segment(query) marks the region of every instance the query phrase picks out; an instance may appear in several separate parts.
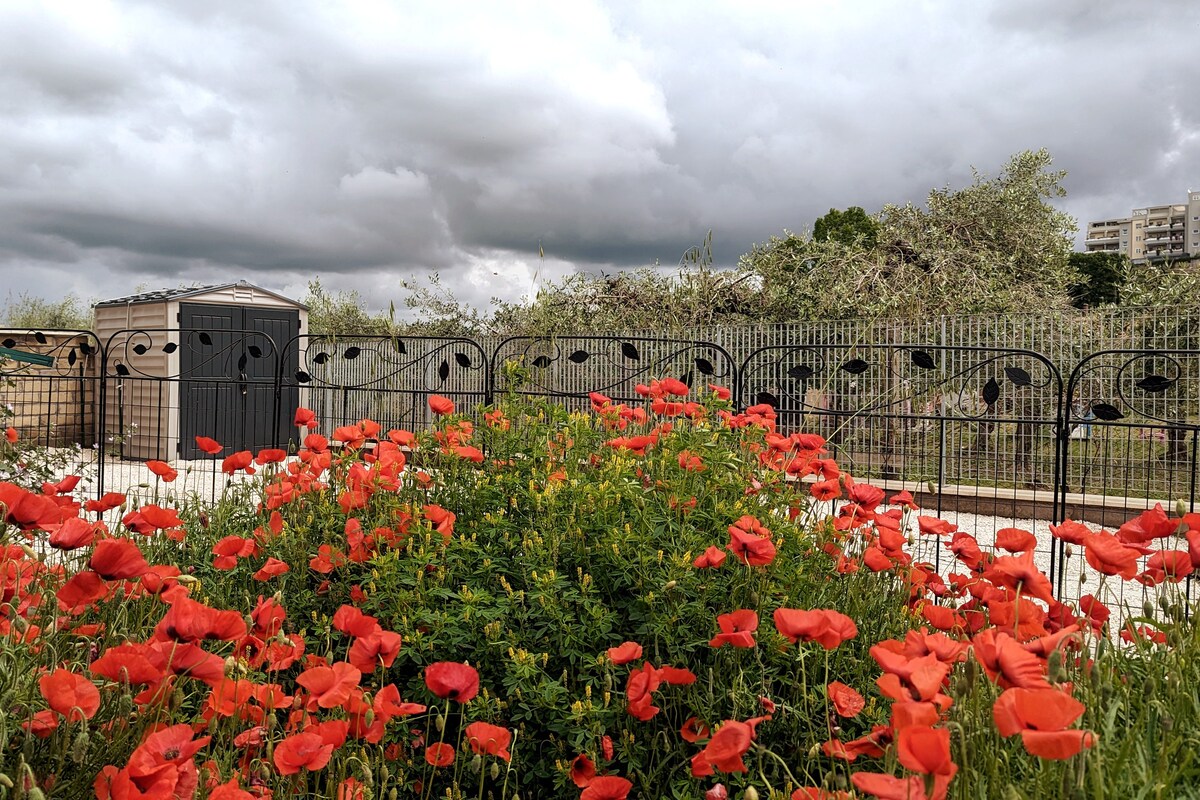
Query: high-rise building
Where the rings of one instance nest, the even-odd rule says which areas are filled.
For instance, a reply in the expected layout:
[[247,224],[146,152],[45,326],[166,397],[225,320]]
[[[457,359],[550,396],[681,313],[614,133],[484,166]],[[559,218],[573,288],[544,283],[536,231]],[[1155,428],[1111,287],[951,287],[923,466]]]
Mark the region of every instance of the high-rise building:
[[1135,262],[1168,258],[1173,259],[1200,258],[1200,192],[1189,190],[1186,203],[1151,206],[1133,209],[1130,216],[1089,222],[1084,242],[1085,252],[1120,252]]

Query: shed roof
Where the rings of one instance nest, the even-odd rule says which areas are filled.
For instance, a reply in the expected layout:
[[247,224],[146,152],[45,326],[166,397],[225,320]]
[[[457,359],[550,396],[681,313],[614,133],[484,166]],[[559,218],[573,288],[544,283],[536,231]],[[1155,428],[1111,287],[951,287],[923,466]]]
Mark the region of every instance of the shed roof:
[[258,292],[270,295],[302,309],[309,309],[306,305],[277,293],[251,284],[241,281],[201,286],[183,287],[150,291],[128,296],[96,302],[95,307],[155,303],[194,297],[234,287],[250,288]]

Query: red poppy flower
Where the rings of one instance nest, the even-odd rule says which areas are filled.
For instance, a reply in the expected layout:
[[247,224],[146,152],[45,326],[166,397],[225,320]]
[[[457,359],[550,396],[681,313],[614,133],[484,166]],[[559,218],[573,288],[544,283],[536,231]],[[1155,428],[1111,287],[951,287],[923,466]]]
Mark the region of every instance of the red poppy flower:
[[253,453],[248,450],[237,452],[226,457],[222,463],[222,472],[231,475],[240,470],[245,470],[247,474],[253,475],[256,472],[252,466],[253,460]]
[[436,394],[429,396],[428,401],[429,408],[435,415],[442,416],[453,414],[455,411],[455,404],[448,398]]
[[128,766],[129,774],[137,781],[154,778],[163,774],[165,766],[174,766],[181,777],[190,773],[189,778],[195,780],[195,767],[192,760],[198,751],[208,744],[212,737],[208,735],[195,740],[193,728],[187,724],[178,724],[159,729],[148,734],[129,758]]
[[918,528],[921,534],[942,536],[951,533],[957,530],[957,526],[949,522],[936,517],[924,516],[917,516]]
[[710,546],[699,556],[693,562],[693,566],[697,568],[714,568],[718,567],[724,562],[727,557],[726,552],[714,546]]
[[54,526],[63,520],[63,508],[50,497],[30,491],[9,482],[0,482],[0,505],[4,510],[4,520],[24,530],[39,528],[52,531]]
[[996,681],[1001,687],[1050,688],[1046,678],[1046,665],[1044,661],[1024,648],[1011,636],[994,628],[989,628],[982,631],[972,639],[973,650],[976,658],[992,680]]
[[641,658],[643,651],[642,646],[634,642],[628,641],[616,647],[608,648],[607,655],[614,665],[621,665],[626,664]]
[[600,776],[591,781],[583,790],[580,796],[580,800],[626,800],[633,785],[629,780],[618,776]]
[[769,565],[774,559],[776,555],[776,547],[770,539],[747,533],[739,528],[731,526],[729,530],[730,538],[728,548],[739,561],[750,566],[762,566]]
[[290,566],[285,562],[279,560],[273,557],[269,557],[266,563],[252,575],[254,579],[260,581],[265,581],[290,571]]
[[425,749],[424,757],[427,763],[435,767],[445,767],[450,765],[454,762],[455,756],[455,751],[452,745],[440,742],[431,744]]
[[153,473],[164,480],[164,482],[172,482],[176,479],[178,475],[177,471],[166,462],[159,460],[147,460],[146,467]]
[[234,641],[247,635],[247,625],[242,613],[234,610],[218,610],[190,598],[181,586],[168,591],[164,597],[171,606],[155,628],[155,637],[162,640],[170,640],[188,643],[206,640]]
[[468,743],[474,753],[482,755],[490,755],[506,761],[512,760],[507,748],[511,742],[512,735],[509,729],[484,722],[478,721],[467,725],[464,731]]
[[777,630],[794,644],[801,640],[808,642],[816,642],[829,651],[834,649],[844,642],[857,636],[857,628],[853,620],[837,611],[829,610],[803,610],[779,608],[774,613],[774,619]]
[[254,463],[261,465],[276,463],[280,463],[286,460],[287,454],[286,450],[275,448],[267,448],[260,451],[254,459]]
[[819,501],[827,501],[834,500],[840,497],[842,493],[839,481],[835,478],[825,480],[817,481],[810,485],[809,490],[813,497]]
[[315,412],[310,409],[302,407],[298,407],[295,413],[293,424],[296,427],[304,427],[310,430],[315,429],[318,425]]
[[579,754],[572,761],[570,767],[570,775],[573,782],[577,787],[584,788],[596,777],[596,768],[594,763],[590,760],[586,754]]
[[424,677],[427,688],[436,696],[445,699],[452,699],[460,703],[467,703],[477,695],[479,688],[479,674],[471,665],[455,662],[435,662],[426,668]]
[[19,438],[19,433],[13,426],[9,426],[5,428],[5,439],[10,444],[15,444]]
[[865,706],[865,699],[857,690],[843,683],[835,681],[830,683],[827,687],[827,693],[838,715],[847,718],[852,718],[858,715]]
[[601,752],[604,759],[608,761],[612,761],[614,756],[613,742],[610,736],[606,735],[601,737]]
[[119,493],[106,493],[98,500],[90,500],[85,503],[85,508],[88,512],[97,513],[103,513],[114,508],[121,506],[126,500],[126,495]]
[[98,711],[100,704],[99,690],[91,681],[66,669],[60,668],[39,678],[39,688],[42,695],[54,711],[66,717],[69,722],[74,722],[92,718]]
[[328,764],[335,748],[332,743],[327,743],[319,734],[312,732],[302,732],[285,738],[274,747],[273,762],[281,775],[290,775],[299,773],[303,769],[313,771],[322,769]]
[[402,643],[400,634],[394,632],[378,629],[365,636],[357,638],[348,650],[347,660],[364,673],[369,673],[381,667],[390,668],[401,650]]
[[1117,575],[1128,580],[1137,575],[1138,561],[1141,554],[1139,550],[1126,546],[1116,537],[1109,533],[1102,531],[1084,538],[1085,558],[1094,569],[1106,575]]
[[905,778],[898,778],[888,774],[858,772],[851,775],[851,780],[855,788],[859,791],[873,796],[881,800],[928,800],[925,791],[924,779],[920,776],[912,776]]
[[78,517],[72,517],[65,520],[49,537],[48,544],[52,547],[63,550],[71,550],[90,545],[94,541],[97,531],[102,529],[100,523],[91,523]]
[[1087,709],[1082,703],[1056,688],[1040,688],[1036,689],[1010,688],[1001,694],[993,706],[993,715],[998,732],[1006,738],[1020,732],[1027,751],[1042,758],[1060,760],[1072,757],[1095,743],[1096,737],[1091,731],[1067,730]]
[[753,736],[753,728],[744,722],[729,720],[723,723],[712,736],[703,753],[709,764],[716,769],[726,772],[748,772],[742,758],[749,749]]
[[296,682],[309,691],[318,706],[322,708],[334,708],[344,704],[358,685],[362,675],[359,669],[346,662],[336,662],[330,666],[317,666],[304,671],[296,678]]
[[1021,553],[1033,550],[1037,544],[1036,537],[1032,533],[1016,528],[1009,527],[1001,529],[996,533],[996,547],[1016,553]]
[[1029,550],[1016,557],[1006,556],[995,558],[984,573],[984,577],[998,586],[1009,587],[1025,595],[1051,603],[1054,599],[1053,591],[1048,578],[1035,564],[1033,551]]
[[721,400],[729,400],[731,397],[731,391],[729,388],[712,384],[708,384],[709,390],[713,392],[714,396]]
[[195,443],[197,448],[206,453],[212,455],[219,453],[224,448],[221,444],[212,438],[203,436],[195,436]]
[[147,571],[149,566],[137,544],[131,540],[123,538],[112,538],[97,542],[88,563],[89,568],[106,580],[138,578]]
[[1151,555],[1146,563],[1146,570],[1137,578],[1147,585],[1158,585],[1166,581],[1178,583],[1193,572],[1193,566],[1189,552],[1181,550],[1160,550]]
[[952,774],[957,768],[951,759],[950,744],[950,733],[948,729],[923,726],[907,726],[899,731],[897,739],[897,755],[901,764],[912,771],[924,774]]
[[259,800],[257,796],[241,788],[236,776],[231,778],[225,783],[214,786],[208,796],[208,800]]
[[681,737],[687,742],[694,743],[702,739],[708,738],[711,732],[709,727],[700,719],[694,716],[687,719],[681,727],[680,732]]
[[756,644],[753,634],[758,628],[758,618],[755,611],[748,609],[742,609],[726,614],[719,615],[717,619],[721,632],[712,638],[709,643],[711,647],[719,647],[726,644],[739,648],[752,648]]
[[130,642],[110,647],[98,658],[89,665],[89,669],[93,674],[118,683],[139,684],[152,684],[164,678],[164,671],[150,661],[150,649],[147,645]]

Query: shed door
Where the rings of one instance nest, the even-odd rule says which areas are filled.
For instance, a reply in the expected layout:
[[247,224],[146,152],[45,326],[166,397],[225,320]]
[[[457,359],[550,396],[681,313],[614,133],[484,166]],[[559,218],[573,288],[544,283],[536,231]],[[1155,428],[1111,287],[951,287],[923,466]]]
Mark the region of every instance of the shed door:
[[[205,457],[195,444],[195,436],[210,436],[225,446],[223,453],[285,446],[291,433],[291,416],[298,399],[298,390],[293,388],[276,405],[279,352],[300,331],[298,310],[180,303],[180,458],[187,459]],[[298,353],[291,347],[288,370],[298,369]]]

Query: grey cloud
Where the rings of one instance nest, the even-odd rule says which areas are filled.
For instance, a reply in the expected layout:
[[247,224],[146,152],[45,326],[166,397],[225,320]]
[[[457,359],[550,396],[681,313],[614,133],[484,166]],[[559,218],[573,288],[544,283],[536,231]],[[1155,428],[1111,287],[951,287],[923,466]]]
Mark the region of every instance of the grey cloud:
[[801,230],[831,207],[921,201],[931,187],[967,183],[973,166],[992,173],[1017,150],[1046,146],[1069,173],[1065,209],[1085,220],[1179,197],[1200,172],[1200,146],[1190,50],[1200,11],[1187,2],[1156,3],[1132,13],[1088,2],[878,3],[841,9],[792,3],[577,3],[501,9],[477,4],[378,4],[369,11],[306,3],[126,2],[72,20],[37,6],[0,9],[0,29],[11,44],[0,57],[0,280],[42,294],[120,295],[137,285],[244,278],[299,292],[315,273],[329,286],[361,289],[380,305],[399,297],[398,280],[437,272],[467,301],[485,305],[490,296],[516,297],[536,286],[539,245],[554,265],[546,273],[673,263],[714,228],[717,260],[724,264],[783,229]]

